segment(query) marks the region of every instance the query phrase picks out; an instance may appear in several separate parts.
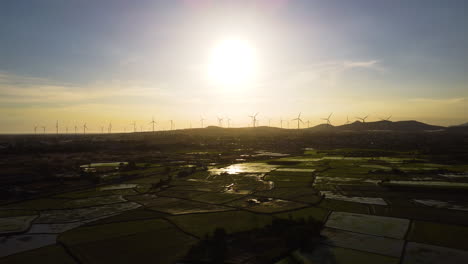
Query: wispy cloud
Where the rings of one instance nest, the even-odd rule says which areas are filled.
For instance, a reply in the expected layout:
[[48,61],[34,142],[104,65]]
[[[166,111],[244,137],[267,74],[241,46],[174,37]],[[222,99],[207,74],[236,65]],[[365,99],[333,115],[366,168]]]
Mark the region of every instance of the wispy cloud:
[[449,105],[454,104],[462,104],[466,103],[468,106],[468,98],[466,97],[457,97],[453,98],[414,98],[408,99],[409,102],[420,103],[440,104],[445,104]]
[[81,86],[70,84],[55,82],[47,79],[25,76],[21,76],[0,72],[0,103],[6,103],[13,104],[18,103],[29,104],[51,104],[72,103],[76,104],[89,103],[89,101],[94,100],[113,98],[144,97],[162,97],[168,95],[162,90],[163,84],[156,85],[142,82],[113,80],[105,82],[97,82],[92,84]]
[[379,60],[358,60],[354,61],[351,60],[347,61],[331,61],[314,64],[304,65],[299,67],[289,68],[281,72],[272,73],[265,82],[269,85],[277,83],[284,87],[284,86],[294,88],[314,84],[328,86],[326,87],[334,86],[341,77],[344,72],[355,69],[363,69],[379,73],[384,73],[387,71]]

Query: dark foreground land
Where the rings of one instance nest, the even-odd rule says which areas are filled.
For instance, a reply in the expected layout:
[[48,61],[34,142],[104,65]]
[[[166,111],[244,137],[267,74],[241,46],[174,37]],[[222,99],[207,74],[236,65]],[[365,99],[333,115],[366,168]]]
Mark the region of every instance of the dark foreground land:
[[285,263],[466,263],[468,258],[468,134],[465,130],[409,131],[326,131],[286,130],[259,127],[254,129],[229,129],[213,128],[166,132],[101,135],[23,135],[0,137],[0,263]]

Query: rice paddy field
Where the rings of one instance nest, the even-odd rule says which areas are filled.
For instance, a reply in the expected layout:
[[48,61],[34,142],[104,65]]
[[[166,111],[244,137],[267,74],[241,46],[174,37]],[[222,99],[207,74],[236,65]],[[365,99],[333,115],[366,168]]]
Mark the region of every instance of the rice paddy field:
[[[39,260],[43,263],[141,263],[150,260],[154,263],[192,263],[196,261],[188,252],[221,229],[233,241],[242,234],[251,236],[255,230],[264,230],[276,220],[301,221],[312,221],[320,226],[319,235],[310,237],[302,247],[286,250],[278,244],[262,251],[254,251],[251,247],[228,244],[224,262],[229,263],[272,263],[285,264],[308,263],[360,263],[465,263],[468,259],[468,195],[468,164],[451,163],[414,152],[385,151],[383,156],[373,150],[361,149],[341,149],[323,150],[305,149],[302,154],[289,155],[284,153],[260,152],[252,154],[254,161],[219,163],[203,166],[181,160],[171,164],[145,163],[137,164],[133,170],[113,171],[121,162],[111,164],[113,177],[121,180],[103,181],[92,187],[57,193],[38,198],[5,203],[0,206],[0,263],[30,263]],[[84,168],[102,167],[106,164],[100,164]],[[109,170],[103,170],[102,175],[107,175]]]

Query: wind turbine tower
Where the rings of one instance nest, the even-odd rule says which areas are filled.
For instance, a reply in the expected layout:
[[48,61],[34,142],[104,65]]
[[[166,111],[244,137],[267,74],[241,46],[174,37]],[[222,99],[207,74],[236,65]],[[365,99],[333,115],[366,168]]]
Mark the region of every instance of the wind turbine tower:
[[221,127],[223,126],[223,118],[217,117],[218,122],[218,126]]
[[355,117],[358,119],[362,121],[362,123],[365,123],[365,121],[368,117],[370,115],[366,115],[366,116],[362,118],[360,117]]
[[156,123],[154,119],[154,115],[152,118],[152,121],[149,123],[152,124],[152,132],[155,132],[155,127]]
[[297,129],[300,129],[300,123],[304,123],[300,117],[301,115],[301,113],[299,113],[299,116],[298,114],[297,118],[291,120],[293,121],[297,121]]
[[83,128],[83,134],[86,134],[86,129],[88,128],[86,123],[84,123]]
[[200,118],[201,128],[204,128],[204,121],[207,119],[205,119],[201,116]]
[[345,124],[349,124],[350,122],[349,117],[347,115],[347,120]]
[[56,124],[56,133],[58,136],[59,128],[59,124],[57,119]]
[[252,118],[252,123],[254,128],[255,128],[257,123],[257,119],[256,116],[258,115],[258,111],[255,115],[252,115],[248,117]]
[[42,126],[43,130],[43,134],[45,134],[46,128],[45,126]]
[[331,125],[330,119],[333,113],[332,113],[326,118],[320,118],[323,120],[327,121],[327,125]]
[[390,121],[390,120],[392,117],[392,115],[391,115],[386,118],[380,118],[381,121]]

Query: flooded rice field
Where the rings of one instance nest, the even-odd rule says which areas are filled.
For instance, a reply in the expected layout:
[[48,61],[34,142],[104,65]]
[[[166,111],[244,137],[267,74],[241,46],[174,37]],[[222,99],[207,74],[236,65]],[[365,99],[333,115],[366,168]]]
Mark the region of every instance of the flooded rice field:
[[[0,206],[0,261],[22,261],[31,255],[55,254],[64,264],[71,255],[82,263],[90,263],[89,258],[117,262],[138,258],[141,247],[147,247],[149,251],[161,243],[147,243],[165,237],[171,256],[160,263],[173,263],[184,256],[190,248],[205,237],[210,236],[221,226],[228,234],[269,227],[274,219],[318,221],[324,228],[320,230],[321,238],[316,247],[308,251],[295,250],[277,263],[332,263],[336,260],[353,258],[367,260],[363,263],[433,263],[442,256],[452,263],[466,257],[468,247],[454,243],[442,234],[447,231],[455,239],[468,236],[468,198],[458,194],[468,188],[468,168],[466,164],[454,165],[431,163],[425,159],[405,156],[375,157],[339,155],[307,149],[303,155],[292,155],[266,151],[257,151],[240,159],[234,158],[228,163],[210,161],[202,166],[192,160],[171,160],[164,164],[145,162],[133,169],[118,170],[129,163],[93,163],[80,167],[85,172],[100,179],[109,171],[98,168],[112,168],[112,181],[98,181],[94,186],[33,199],[8,203]],[[210,152],[184,152],[193,159],[205,158]],[[105,256],[98,250],[108,247],[121,249]],[[252,256],[241,252],[244,260]],[[256,157],[261,157],[254,161],[247,161]],[[429,235],[430,230],[439,230]]]

